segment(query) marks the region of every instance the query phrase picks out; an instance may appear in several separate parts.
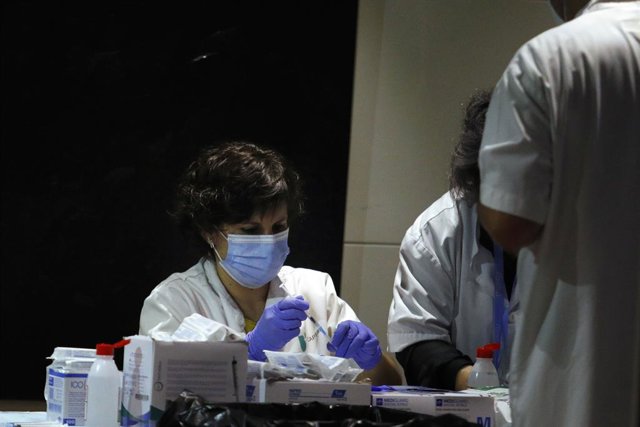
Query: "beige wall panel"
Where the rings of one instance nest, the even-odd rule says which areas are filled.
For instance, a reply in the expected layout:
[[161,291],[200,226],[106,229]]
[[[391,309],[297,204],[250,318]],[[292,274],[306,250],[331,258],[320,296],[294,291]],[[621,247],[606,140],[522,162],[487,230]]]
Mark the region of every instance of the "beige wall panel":
[[[392,245],[374,245],[348,244],[344,246],[343,257],[344,262],[353,268],[343,269],[341,297],[346,300],[356,312],[361,320],[377,334],[383,350],[387,349],[387,340],[386,336],[388,313],[392,297],[393,282],[398,262],[398,246]],[[357,283],[359,286],[350,286]]]
[[419,213],[446,190],[449,157],[459,131],[463,104],[474,89],[492,87],[516,49],[527,39],[553,25],[549,7],[543,2],[520,0],[404,0],[382,1],[362,0],[359,6],[359,14],[347,203],[345,222],[345,242],[399,243],[405,230]]

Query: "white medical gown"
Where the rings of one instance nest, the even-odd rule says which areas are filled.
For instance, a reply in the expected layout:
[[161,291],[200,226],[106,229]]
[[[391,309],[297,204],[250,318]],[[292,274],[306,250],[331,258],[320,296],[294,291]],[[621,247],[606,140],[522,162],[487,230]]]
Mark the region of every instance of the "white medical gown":
[[[388,335],[389,351],[398,352],[415,343],[428,340],[441,340],[452,344],[463,353],[474,359],[478,347],[494,341],[493,305],[495,288],[493,279],[494,261],[492,253],[479,244],[479,228],[476,205],[470,205],[466,200],[455,200],[448,191],[423,212],[406,232],[400,247],[400,259],[394,282],[393,296],[388,319]],[[513,338],[513,314],[519,307],[516,285],[510,300],[509,341]],[[504,377],[508,371],[508,356],[505,351],[500,369]]]
[[[152,335],[158,332],[172,334],[185,318],[195,313],[199,314],[216,322],[218,327],[214,334],[217,339],[224,340],[232,336],[245,336],[245,323],[243,314],[220,280],[211,259],[203,258],[186,272],[172,274],[155,288],[145,300],[141,312],[139,334]],[[289,291],[296,295],[302,295],[310,306],[309,313],[328,331],[335,331],[337,324],[345,320],[358,320],[356,314],[346,302],[338,297],[331,277],[326,273],[308,269],[284,266],[270,285],[266,306],[272,305],[288,295],[279,287],[282,282]],[[321,354],[329,354],[326,348],[327,340],[323,335],[317,333],[317,329],[309,319],[302,324],[300,337],[290,341],[282,350],[292,352],[306,351]]]
[[510,395],[514,426],[638,426],[640,386],[640,122],[640,2],[591,2],[580,16],[529,41],[514,56],[492,94],[479,156],[482,205],[545,224],[538,242],[519,251],[518,278],[522,306],[516,321],[517,331],[511,362]]

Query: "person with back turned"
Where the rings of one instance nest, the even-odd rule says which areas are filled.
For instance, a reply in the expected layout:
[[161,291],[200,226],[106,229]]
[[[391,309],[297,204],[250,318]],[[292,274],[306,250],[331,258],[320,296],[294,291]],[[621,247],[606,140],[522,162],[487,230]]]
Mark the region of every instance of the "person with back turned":
[[521,298],[510,370],[510,398],[514,426],[598,426],[637,427],[640,423],[640,25],[640,1],[551,0],[552,7],[566,23],[545,32],[523,45],[512,59],[493,91],[479,157],[481,176],[479,217],[493,239],[518,256],[517,277]]

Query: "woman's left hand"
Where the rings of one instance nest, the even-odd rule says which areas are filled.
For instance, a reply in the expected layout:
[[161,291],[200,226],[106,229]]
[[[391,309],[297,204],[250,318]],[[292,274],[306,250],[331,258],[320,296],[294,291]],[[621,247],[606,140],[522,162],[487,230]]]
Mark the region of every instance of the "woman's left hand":
[[353,358],[360,367],[366,370],[372,369],[380,360],[382,354],[377,337],[367,326],[360,322],[349,320],[339,323],[331,341],[327,346],[330,351],[335,352],[336,357]]

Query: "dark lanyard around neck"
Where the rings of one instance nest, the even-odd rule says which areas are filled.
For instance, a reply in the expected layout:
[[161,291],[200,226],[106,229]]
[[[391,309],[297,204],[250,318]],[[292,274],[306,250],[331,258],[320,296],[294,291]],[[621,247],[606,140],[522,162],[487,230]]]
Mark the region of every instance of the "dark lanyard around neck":
[[[494,268],[494,298],[493,309],[494,331],[494,342],[500,343],[500,350],[494,352],[494,356],[493,361],[496,367],[499,367],[501,362],[501,356],[508,345],[509,329],[509,299],[504,277],[504,251],[497,243],[493,242]],[[511,291],[512,295],[516,285],[516,277],[514,277]]]

